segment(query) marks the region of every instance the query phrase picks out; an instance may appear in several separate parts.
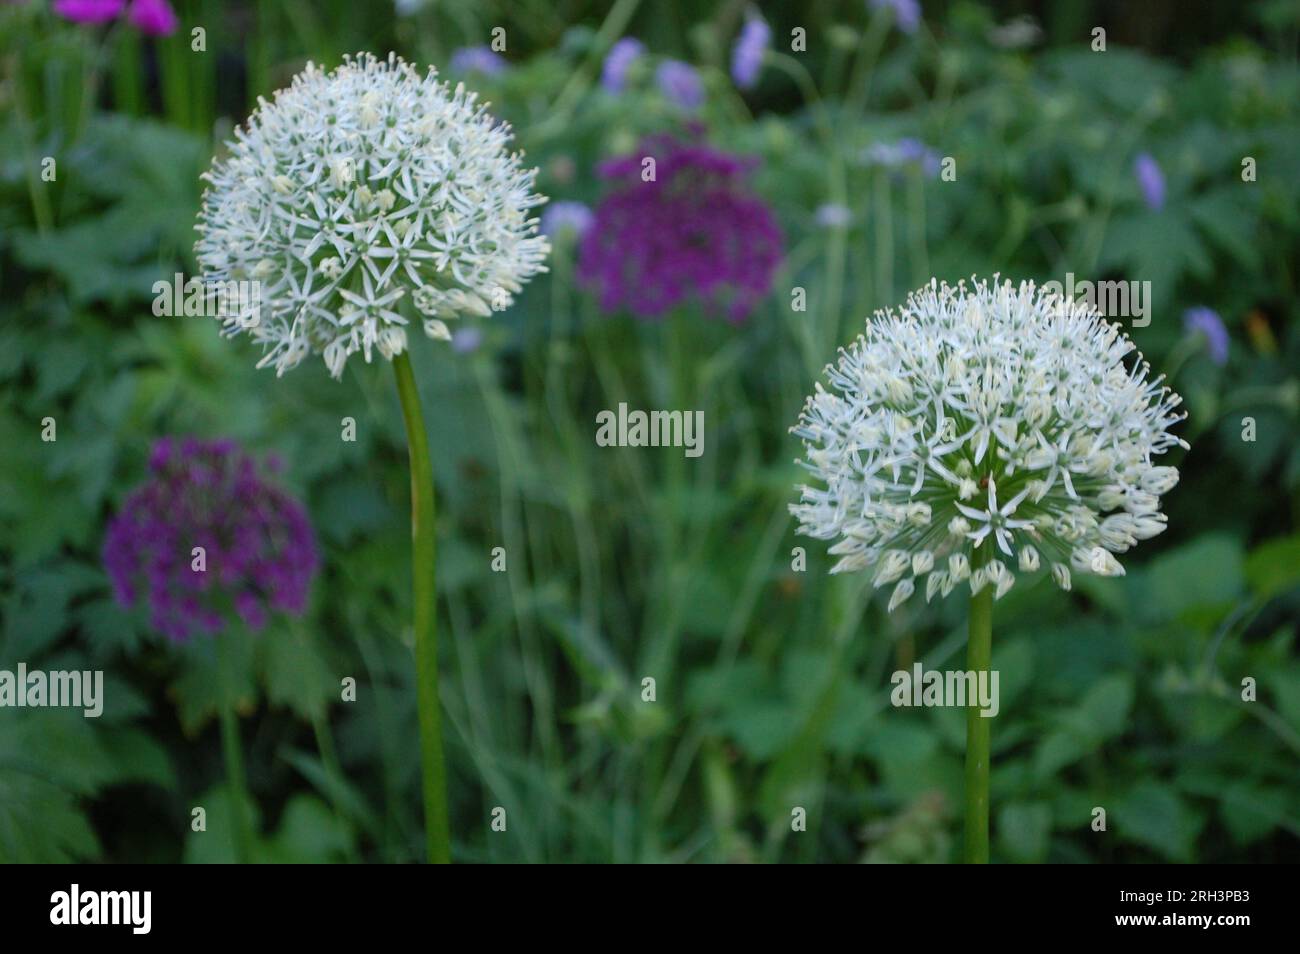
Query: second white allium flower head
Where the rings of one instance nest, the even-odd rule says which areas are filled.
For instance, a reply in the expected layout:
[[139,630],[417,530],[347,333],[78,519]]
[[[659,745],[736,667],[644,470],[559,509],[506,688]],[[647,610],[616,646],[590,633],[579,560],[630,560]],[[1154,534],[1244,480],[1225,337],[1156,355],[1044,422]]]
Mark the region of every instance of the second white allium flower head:
[[536,170],[523,168],[521,154],[509,152],[510,128],[496,121],[461,83],[451,90],[431,69],[423,75],[391,53],[386,61],[361,53],[328,74],[312,63],[270,102],[263,101],[205,177],[209,183],[199,217],[196,255],[207,282],[258,281],[257,316],[229,315],[223,318],[228,334],[246,330],[267,349],[259,367],[273,363],[280,375],[311,353],[321,353],[332,376],[340,378],[347,358],[360,350],[369,362],[373,348],[388,359],[407,348],[407,315],[416,315],[431,338],[450,340],[446,321],[469,313],[484,316],[509,306],[524,282],[543,270],[549,247],[530,211],[546,200],[533,192]]
[[803,486],[800,502],[791,505],[802,533],[835,542],[829,552],[840,557],[832,573],[873,568],[876,587],[892,585],[891,612],[923,585],[927,600],[967,582],[973,594],[989,585],[1000,598],[1014,583],[1013,564],[1021,573],[1047,569],[1061,588],[1070,589],[1072,571],[1113,577],[1125,572],[1114,556],[1166,529],[1159,498],[1179,480],[1174,467],[1153,465],[1152,457],[1175,445],[1188,446],[1168,430],[1187,415],[1175,411],[1181,402],[1139,356],[1125,363],[1134,343],[1087,304],[1044,293],[1031,283],[938,285],[935,281],[910,296],[900,312],[879,312],[828,372],[830,391],[818,384],[793,431],[806,445],[805,467],[821,486]]

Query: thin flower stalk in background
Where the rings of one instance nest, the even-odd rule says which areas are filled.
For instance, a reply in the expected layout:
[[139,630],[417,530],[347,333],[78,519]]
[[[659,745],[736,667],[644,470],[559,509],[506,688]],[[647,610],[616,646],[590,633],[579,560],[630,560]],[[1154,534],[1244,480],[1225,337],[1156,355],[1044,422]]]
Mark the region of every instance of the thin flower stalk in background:
[[207,281],[257,280],[262,290],[254,305],[222,318],[226,334],[248,333],[266,349],[259,366],[273,364],[281,375],[312,353],[320,354],[332,377],[341,377],[348,357],[360,353],[368,363],[375,352],[392,362],[406,427],[412,494],[412,572],[419,725],[428,860],[450,862],[450,835],[438,692],[435,582],[435,488],[418,389],[407,351],[409,320],[417,318],[430,338],[453,341],[447,322],[467,314],[484,317],[509,306],[526,281],[543,269],[549,246],[529,212],[546,200],[532,191],[537,170],[523,168],[520,155],[508,151],[512,130],[492,117],[462,83],[451,89],[431,69],[423,75],[392,53],[384,60],[362,53],[329,74],[312,64],[271,102],[264,101],[206,176],[210,184],[199,217],[196,253]]
[[[828,552],[840,558],[830,572],[871,571],[876,588],[890,587],[890,613],[923,590],[927,601],[963,585],[971,593],[969,671],[990,669],[992,601],[1008,593],[1019,574],[1047,571],[1062,590],[1070,590],[1073,574],[1124,575],[1116,556],[1166,529],[1159,498],[1175,486],[1179,472],[1152,459],[1175,446],[1188,447],[1169,430],[1186,416],[1177,411],[1180,401],[1140,359],[1128,367],[1123,361],[1135,348],[1118,326],[1106,323],[1090,305],[1046,294],[1029,283],[931,285],[912,294],[900,311],[878,312],[827,373],[829,389],[818,384],[794,430],[806,447],[804,466],[814,479],[791,507],[802,533],[833,543]],[[974,705],[968,710],[966,859],[987,861],[989,723]]]

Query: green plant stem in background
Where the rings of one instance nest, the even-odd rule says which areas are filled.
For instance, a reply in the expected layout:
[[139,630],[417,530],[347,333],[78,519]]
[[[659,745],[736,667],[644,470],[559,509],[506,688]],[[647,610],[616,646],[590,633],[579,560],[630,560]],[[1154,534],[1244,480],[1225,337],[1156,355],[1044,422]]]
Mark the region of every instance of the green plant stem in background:
[[[984,864],[989,860],[989,780],[990,758],[990,719],[984,717],[977,699],[971,699],[967,709],[967,742],[965,772],[965,840],[964,859],[966,863]],[[993,584],[987,583],[979,592],[971,597],[969,616],[967,667],[978,678],[978,673],[990,670],[991,661]],[[975,550],[972,561],[972,572],[985,563],[990,541],[986,540],[984,547]]]
[[450,863],[450,842],[446,787],[446,775],[441,736],[436,635],[435,542],[435,500],[431,460],[418,391],[408,355],[402,352],[392,360],[406,428],[411,478],[412,538],[412,565],[417,693],[428,862]]
[[235,685],[233,651],[229,641],[238,637],[238,633],[227,633],[217,637],[221,687],[220,724],[229,798],[236,859],[238,863],[249,863],[251,856],[251,832],[248,817],[249,806],[237,717],[235,710]]

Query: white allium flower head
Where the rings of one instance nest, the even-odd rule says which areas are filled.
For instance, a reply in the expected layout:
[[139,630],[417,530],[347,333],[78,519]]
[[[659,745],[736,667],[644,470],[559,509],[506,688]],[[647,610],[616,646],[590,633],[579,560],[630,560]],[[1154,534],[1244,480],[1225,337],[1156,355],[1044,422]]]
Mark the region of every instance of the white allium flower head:
[[246,330],[267,350],[258,367],[273,364],[280,375],[311,353],[322,354],[332,376],[340,378],[347,358],[360,350],[368,362],[374,349],[388,359],[406,349],[408,316],[416,317],[431,338],[450,340],[446,321],[467,314],[485,316],[509,306],[525,281],[543,270],[549,246],[529,212],[546,200],[533,192],[536,170],[523,168],[521,153],[510,152],[511,129],[495,120],[464,86],[441,83],[432,67],[423,75],[392,53],[385,61],[363,52],[328,74],[312,63],[270,102],[263,100],[210,171],[197,227],[196,255],[207,281],[260,281],[256,319],[244,314],[223,317],[226,334]]
[[1025,574],[1044,568],[1064,591],[1070,589],[1072,572],[1114,576],[1125,572],[1115,555],[1165,530],[1159,499],[1176,485],[1178,472],[1152,459],[1174,445],[1189,446],[1168,430],[1187,416],[1176,410],[1181,402],[1150,369],[1118,324],[1107,323],[1090,305],[1047,294],[1030,283],[992,283],[930,284],[911,295],[900,311],[876,312],[864,332],[827,370],[829,390],[818,383],[793,430],[806,445],[805,467],[815,480],[790,507],[803,534],[834,542],[829,551],[840,558],[832,573],[874,568],[875,586],[892,585],[891,612],[924,585],[927,601],[965,582],[974,594],[989,585],[998,599],[1014,585],[1013,565]]

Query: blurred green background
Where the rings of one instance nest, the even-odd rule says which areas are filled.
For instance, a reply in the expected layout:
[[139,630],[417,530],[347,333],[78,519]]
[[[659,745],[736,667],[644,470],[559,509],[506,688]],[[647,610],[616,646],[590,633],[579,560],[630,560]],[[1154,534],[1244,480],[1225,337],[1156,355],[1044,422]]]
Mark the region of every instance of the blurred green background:
[[[713,146],[762,158],[753,189],[775,208],[788,253],[770,296],[743,327],[683,307],[658,324],[603,313],[575,283],[571,238],[511,310],[482,322],[483,342],[465,354],[421,341],[412,349],[431,432],[439,494],[439,570],[445,744],[449,747],[454,854],[459,861],[951,861],[959,843],[963,712],[890,708],[888,674],[919,659],[927,668],[959,668],[963,657],[965,603],[914,601],[888,618],[862,577],[829,577],[824,545],[793,534],[797,442],[787,432],[823,367],[872,312],[935,276],[1152,281],[1149,327],[1129,329],[1153,366],[1168,373],[1190,410],[1166,534],[1135,551],[1123,580],[1080,579],[1070,595],[1047,584],[1017,587],[994,610],[1003,704],[993,729],[993,859],[1007,862],[1273,862],[1300,859],[1300,74],[1295,3],[923,3],[914,33],[864,1],[760,5],[775,35],[755,89],[741,92],[727,72],[744,2],[190,2],[177,5],[182,29],[165,39],[55,18],[44,2],[0,3],[0,668],[104,669],[105,712],[0,708],[0,861],[217,861],[234,857],[224,820],[215,658],[210,638],[173,646],[117,607],[99,561],[105,524],[142,476],[152,440],[168,433],[232,437],[286,461],[283,481],[304,499],[321,542],[323,564],[306,617],[239,639],[242,737],[264,861],[417,861],[422,845],[410,626],[408,478],[403,428],[388,368],[353,361],[337,384],[313,359],[282,379],[254,370],[256,352],[219,337],[214,320],[154,318],[152,282],[191,271],[200,173],[257,97],[284,85],[309,59],[335,65],[346,51],[396,52],[445,70],[454,50],[486,44],[505,27],[507,70],[465,77],[513,127],[540,170],[539,192],[593,204],[602,195],[594,166],[646,135],[702,121]],[[595,413],[626,403],[705,411],[707,451],[601,448],[594,443]],[[863,162],[872,146],[914,137],[956,161],[956,181]],[[693,63],[708,99],[694,118],[664,99],[651,69],[662,58]],[[608,45],[624,34],[641,38],[647,53],[620,96],[599,88]],[[1223,318],[1231,346],[1223,365],[1184,327],[1184,311],[1207,306]],[[1163,208],[1144,205],[1132,164],[1142,152],[1155,157],[1168,184]],[[818,224],[828,203],[848,208],[846,227]],[[189,830],[193,806],[205,806],[209,831]],[[340,701],[340,679],[358,680],[357,702]],[[807,52],[790,53],[791,29],[807,30]],[[343,417],[357,419],[357,442],[339,440]],[[1241,181],[1241,157],[1257,160],[1257,182]],[[1107,808],[1108,831],[1091,831],[1092,808]],[[1092,52],[1091,28],[1108,30],[1106,53]],[[807,832],[791,832],[791,809],[807,810]],[[57,442],[41,442],[41,419],[54,417]],[[41,159],[58,160],[55,182],[40,180]],[[491,572],[491,549],[504,547],[506,573]],[[791,310],[791,289],[807,290],[808,310]],[[1242,702],[1243,678],[1259,684],[1257,702]],[[807,549],[806,572],[792,570],[792,548]],[[491,831],[492,809],[506,809],[506,832]],[[656,679],[656,701],[642,702],[642,679]],[[195,26],[206,29],[206,51],[191,50]]]

